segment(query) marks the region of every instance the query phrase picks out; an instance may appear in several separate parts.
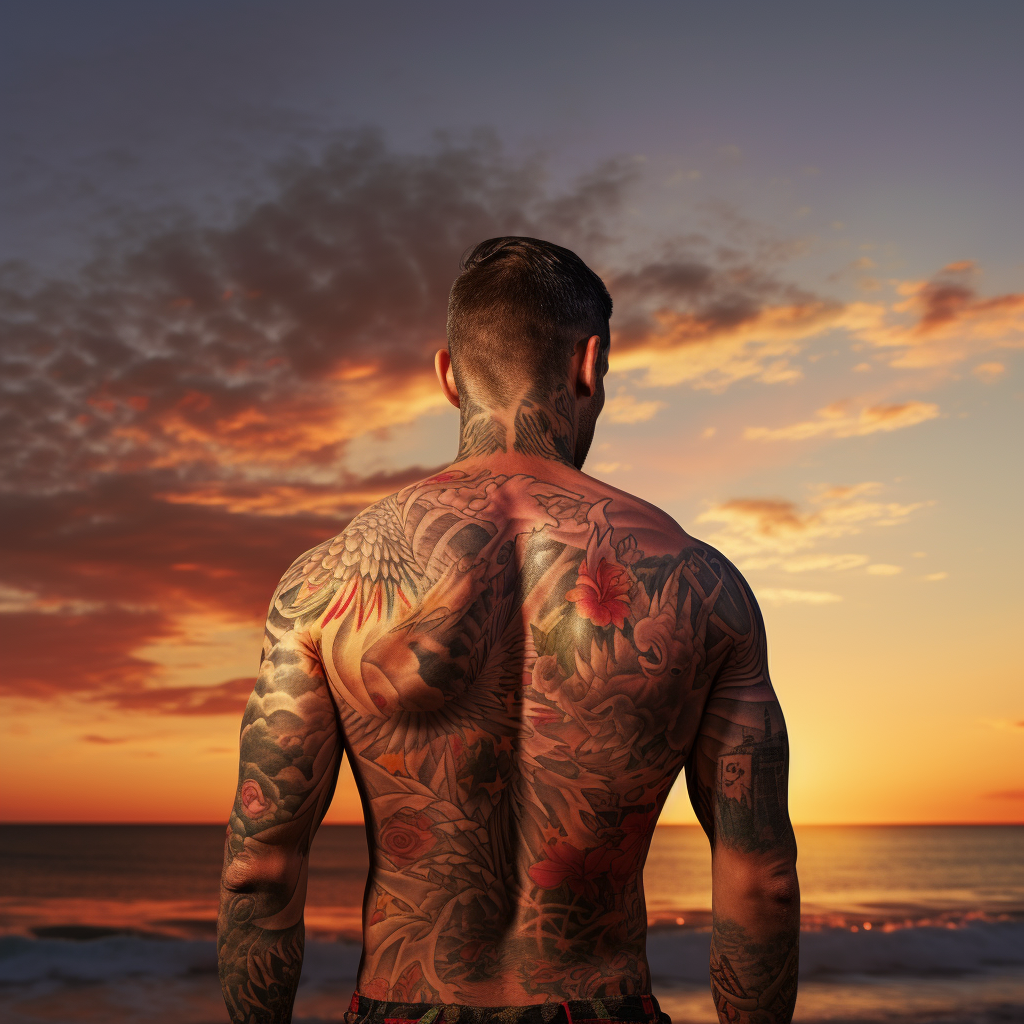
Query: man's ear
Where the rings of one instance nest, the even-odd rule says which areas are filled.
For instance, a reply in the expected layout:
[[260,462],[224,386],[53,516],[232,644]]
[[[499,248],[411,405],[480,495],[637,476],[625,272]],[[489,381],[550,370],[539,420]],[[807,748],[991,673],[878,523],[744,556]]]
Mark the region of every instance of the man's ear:
[[456,408],[460,408],[460,401],[451,365],[450,355],[447,349],[441,349],[436,352],[434,364],[437,377],[442,391],[449,402]]
[[579,397],[590,397],[594,395],[600,383],[601,371],[601,338],[597,335],[593,335],[587,340],[583,349],[582,356],[576,376],[576,392]]

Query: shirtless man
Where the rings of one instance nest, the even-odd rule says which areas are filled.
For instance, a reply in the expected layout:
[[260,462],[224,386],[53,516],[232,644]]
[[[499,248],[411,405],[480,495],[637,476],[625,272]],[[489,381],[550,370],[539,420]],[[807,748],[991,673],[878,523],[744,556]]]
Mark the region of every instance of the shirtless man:
[[447,349],[435,356],[440,387],[462,416],[458,455],[449,468],[373,504],[338,535],[300,557],[285,574],[271,602],[260,674],[242,721],[239,783],[228,830],[219,927],[220,974],[230,1017],[235,1022],[288,1022],[300,973],[309,847],[330,802],[344,751],[363,799],[371,866],[363,906],[363,953],[347,1024],[449,1023],[556,1024],[659,1020],[647,959],[642,870],[658,815],[680,770],[713,850],[712,994],[722,1022],[788,1022],[796,996],[799,899],[786,797],[788,758],[784,722],[768,676],[764,627],[752,593],[731,563],[652,505],[581,473],[603,402],[612,302],[599,278],[570,251],[536,239],[509,237],[482,242],[466,259],[450,296]]

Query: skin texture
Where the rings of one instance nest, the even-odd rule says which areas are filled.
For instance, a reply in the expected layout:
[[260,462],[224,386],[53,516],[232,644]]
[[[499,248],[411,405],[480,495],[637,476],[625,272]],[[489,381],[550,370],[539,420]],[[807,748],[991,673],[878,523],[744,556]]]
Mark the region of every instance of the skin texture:
[[[242,722],[240,780],[226,846],[219,942],[222,985],[232,1021],[288,1021],[302,959],[302,916],[310,842],[329,802],[344,749],[362,794],[371,858],[364,908],[364,949],[357,991],[376,999],[496,1006],[650,993],[642,871],[657,817],[680,770],[714,849],[715,916],[711,989],[722,1021],[788,1021],[796,992],[795,850],[786,807],[787,751],[783,719],[768,678],[763,623],[747,584],[718,552],[686,535],[664,512],[579,472],[603,398],[604,358],[594,337],[574,355],[565,388],[548,397],[527,392],[501,410],[463,401],[460,454],[449,469],[373,504],[337,536],[301,556],[284,575],[271,604],[260,676]],[[439,357],[439,378],[455,393],[446,362]]]

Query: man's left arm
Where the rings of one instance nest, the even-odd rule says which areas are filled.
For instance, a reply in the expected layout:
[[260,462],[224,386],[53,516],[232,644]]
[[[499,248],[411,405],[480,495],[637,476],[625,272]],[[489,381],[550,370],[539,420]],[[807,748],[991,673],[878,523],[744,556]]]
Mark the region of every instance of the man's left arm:
[[218,962],[222,990],[232,1024],[288,1024],[301,969],[304,944],[304,912],[310,844],[333,795],[343,750],[336,711],[316,648],[306,632],[289,628],[265,655],[241,725],[239,779],[226,841],[218,925]]

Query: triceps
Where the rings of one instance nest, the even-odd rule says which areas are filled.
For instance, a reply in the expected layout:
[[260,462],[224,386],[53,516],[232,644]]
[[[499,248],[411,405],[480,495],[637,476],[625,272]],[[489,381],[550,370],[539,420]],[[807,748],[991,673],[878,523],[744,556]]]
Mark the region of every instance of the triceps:
[[232,1021],[288,1021],[301,966],[303,946],[303,913],[309,846],[334,792],[342,751],[336,709],[315,650],[309,642],[290,632],[273,645],[265,656],[241,725],[239,778],[226,838],[218,929],[218,957],[223,991]]
[[713,842],[747,854],[760,854],[790,849],[794,843],[788,811],[788,739],[783,718],[776,701],[744,704],[741,708],[730,708],[731,723],[724,741],[715,745],[713,762],[705,764],[700,797],[706,815],[713,819]]

